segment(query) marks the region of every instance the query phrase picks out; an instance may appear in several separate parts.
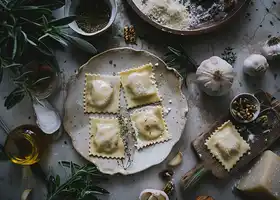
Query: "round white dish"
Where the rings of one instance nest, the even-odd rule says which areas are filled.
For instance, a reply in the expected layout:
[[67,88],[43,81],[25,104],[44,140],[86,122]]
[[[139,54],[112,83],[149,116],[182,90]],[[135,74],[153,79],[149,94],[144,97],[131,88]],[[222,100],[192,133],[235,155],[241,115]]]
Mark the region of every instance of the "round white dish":
[[[77,21],[74,21],[71,23],[69,25],[72,30],[84,36],[92,36],[97,35],[106,31],[113,23],[116,17],[117,13],[117,6],[115,0],[105,0],[108,4],[111,11],[109,21],[105,27],[95,32],[89,33],[86,32],[79,28],[76,22]],[[80,0],[66,0],[65,5],[64,12],[65,16],[74,15],[75,15],[76,9],[79,4]]]
[[[186,115],[188,111],[187,101],[181,90],[182,83],[182,79],[176,70],[167,67],[165,63],[161,59],[146,51],[140,51],[129,48],[116,48],[104,52],[92,58],[80,68],[76,76],[71,79],[68,90],[68,95],[65,104],[64,128],[68,133],[72,140],[73,145],[79,154],[89,161],[97,165],[101,172],[108,174],[113,174],[120,173],[125,175],[137,173],[161,162],[168,156],[173,146],[177,143],[180,138],[186,123]],[[89,116],[112,116],[112,114],[84,114],[83,105],[83,94],[85,79],[85,73],[105,74],[112,75],[124,70],[134,67],[137,67],[148,63],[152,63],[157,65],[154,70],[155,76],[160,94],[163,99],[162,104],[165,110],[169,108],[170,112],[164,117],[169,131],[172,135],[172,139],[164,143],[157,144],[138,151],[134,146],[134,138],[130,133],[126,139],[128,146],[126,153],[126,158],[123,160],[96,158],[98,157],[89,156]],[[133,109],[127,111],[123,91],[121,91],[120,103],[121,105],[121,113],[125,113],[125,117],[129,118],[129,113],[133,112]]]

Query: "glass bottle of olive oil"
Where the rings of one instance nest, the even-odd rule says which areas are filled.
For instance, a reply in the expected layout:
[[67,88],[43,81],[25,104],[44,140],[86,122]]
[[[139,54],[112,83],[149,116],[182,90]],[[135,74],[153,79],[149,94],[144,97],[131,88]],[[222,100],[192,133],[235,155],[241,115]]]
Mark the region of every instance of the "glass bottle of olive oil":
[[16,128],[10,132],[7,138],[4,146],[4,150],[6,154],[13,163],[23,165],[31,165],[38,162],[47,146],[48,140],[47,136],[37,127],[33,125],[23,125]]

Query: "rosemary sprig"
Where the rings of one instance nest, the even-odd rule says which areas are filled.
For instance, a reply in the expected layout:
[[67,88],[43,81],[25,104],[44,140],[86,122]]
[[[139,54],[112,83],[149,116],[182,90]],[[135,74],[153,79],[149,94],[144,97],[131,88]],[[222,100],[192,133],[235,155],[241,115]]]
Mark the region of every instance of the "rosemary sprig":
[[183,48],[181,44],[178,48],[176,48],[169,46],[168,47],[169,52],[165,54],[164,60],[169,67],[173,67],[174,68],[180,73],[183,78],[186,78],[187,73],[191,72],[195,72],[198,66],[198,65],[194,59],[188,55],[184,48]]
[[60,165],[69,169],[71,173],[70,174],[70,178],[64,183],[60,185],[60,179],[61,179],[59,175],[53,176],[52,174],[49,178],[47,187],[48,191],[47,200],[59,200],[63,199],[76,200],[85,200],[90,199],[95,200],[99,199],[95,195],[104,195],[110,193],[105,189],[96,185],[103,180],[107,180],[106,176],[100,172],[96,166],[92,164],[87,164],[83,166],[78,165],[72,162],[66,161],[59,161]]

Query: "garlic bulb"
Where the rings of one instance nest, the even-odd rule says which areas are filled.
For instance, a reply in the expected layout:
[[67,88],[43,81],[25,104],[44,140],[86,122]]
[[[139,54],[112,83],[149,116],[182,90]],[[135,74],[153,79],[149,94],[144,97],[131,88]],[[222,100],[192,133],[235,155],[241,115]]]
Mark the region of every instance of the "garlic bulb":
[[244,73],[248,74],[250,76],[257,76],[261,75],[265,73],[269,66],[269,65],[266,58],[263,56],[259,54],[252,54],[247,58],[245,59],[243,69]]
[[139,200],[169,200],[169,198],[165,192],[160,190],[150,189],[146,189],[142,191],[139,197]]
[[262,55],[266,57],[268,60],[272,60],[276,58],[279,58],[280,56],[280,38],[278,37],[273,37],[266,41],[266,42],[262,48],[261,51]]
[[197,82],[202,90],[207,94],[213,96],[220,96],[226,94],[230,89],[233,83],[234,78],[235,74],[231,65],[227,62],[221,58],[216,56],[213,56],[208,59],[203,61],[198,68],[196,72]]

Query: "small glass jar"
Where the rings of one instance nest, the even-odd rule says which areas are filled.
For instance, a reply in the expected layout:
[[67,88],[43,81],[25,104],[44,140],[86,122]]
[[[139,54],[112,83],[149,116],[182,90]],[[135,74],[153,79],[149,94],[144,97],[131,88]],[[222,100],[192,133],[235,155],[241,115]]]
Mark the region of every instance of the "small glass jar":
[[5,153],[12,162],[16,164],[25,165],[31,165],[37,163],[41,158],[44,151],[47,147],[48,142],[48,138],[37,126],[31,125],[23,125],[16,128],[9,133],[5,143],[4,148]]

